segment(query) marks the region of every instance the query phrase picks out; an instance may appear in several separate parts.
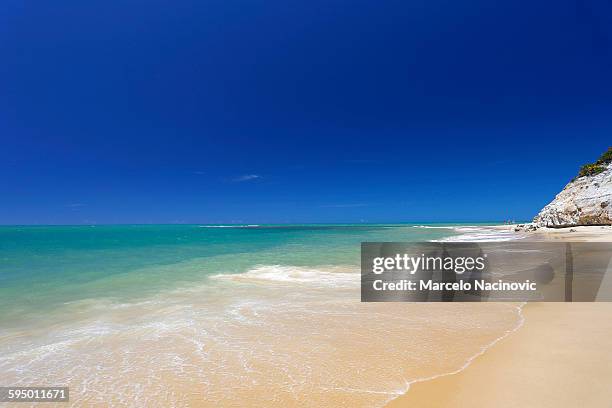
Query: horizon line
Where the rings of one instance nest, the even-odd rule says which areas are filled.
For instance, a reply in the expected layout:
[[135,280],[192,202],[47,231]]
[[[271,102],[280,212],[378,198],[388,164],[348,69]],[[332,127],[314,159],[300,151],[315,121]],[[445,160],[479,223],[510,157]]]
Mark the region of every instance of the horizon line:
[[[431,224],[447,224],[451,225],[456,224],[476,223],[478,224],[491,223],[495,225],[503,225],[507,221],[499,220],[486,220],[482,221],[472,220],[459,220],[455,221],[407,221],[385,222],[316,222],[274,223],[163,223],[102,223],[64,224],[60,223],[42,224],[8,224],[0,223],[0,227],[41,227],[64,226],[68,227],[101,226],[128,226],[171,225],[198,226],[250,226],[254,227],[265,226],[276,226],[315,225],[408,225]],[[527,221],[523,220],[512,220],[513,224],[505,224],[510,225],[531,222],[531,220]]]

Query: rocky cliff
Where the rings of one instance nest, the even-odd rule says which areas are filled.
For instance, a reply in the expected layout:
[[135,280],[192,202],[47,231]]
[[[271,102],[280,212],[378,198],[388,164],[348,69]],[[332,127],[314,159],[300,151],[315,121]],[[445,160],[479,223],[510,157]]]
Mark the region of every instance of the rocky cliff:
[[[545,206],[533,220],[534,224],[539,227],[565,227],[583,225],[612,225],[612,163],[601,159],[594,164],[585,165],[577,178],[568,183],[552,202]],[[597,167],[596,172],[591,171],[593,165]]]

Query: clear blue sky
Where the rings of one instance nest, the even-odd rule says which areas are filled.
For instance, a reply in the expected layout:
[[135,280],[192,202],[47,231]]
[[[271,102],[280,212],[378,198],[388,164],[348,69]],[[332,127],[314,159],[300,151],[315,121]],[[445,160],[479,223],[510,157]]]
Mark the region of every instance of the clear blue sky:
[[607,0],[581,1],[307,0],[38,1],[4,0],[0,18],[0,224],[43,223],[113,223],[186,222],[209,223],[476,221],[531,218],[577,171],[580,164],[594,160],[612,142],[612,7]]

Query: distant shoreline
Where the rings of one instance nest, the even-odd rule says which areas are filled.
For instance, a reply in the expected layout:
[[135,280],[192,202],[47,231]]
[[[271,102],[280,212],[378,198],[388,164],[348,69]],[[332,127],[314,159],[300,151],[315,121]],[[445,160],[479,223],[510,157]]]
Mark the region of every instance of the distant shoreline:
[[518,225],[501,225],[489,227],[494,230],[505,231],[513,233],[522,238],[532,240],[557,240],[583,242],[612,242],[612,226],[581,226],[550,228],[540,228],[535,231],[513,231]]

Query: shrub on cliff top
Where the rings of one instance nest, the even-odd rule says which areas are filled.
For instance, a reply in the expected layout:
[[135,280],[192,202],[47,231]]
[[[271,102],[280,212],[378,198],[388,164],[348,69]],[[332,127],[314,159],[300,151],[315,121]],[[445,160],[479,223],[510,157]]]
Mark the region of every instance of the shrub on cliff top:
[[[603,153],[595,163],[589,163],[582,166],[576,178],[587,176],[593,176],[602,172],[605,170],[607,165],[612,162],[612,147],[609,147],[607,151]],[[572,181],[576,180],[574,178]]]
[[579,172],[578,177],[588,176],[592,176],[600,173],[604,171],[606,169],[602,166],[594,163],[590,164],[586,164],[582,166]]
[[607,151],[602,154],[595,164],[601,165],[611,163],[612,161],[612,147],[609,147]]

